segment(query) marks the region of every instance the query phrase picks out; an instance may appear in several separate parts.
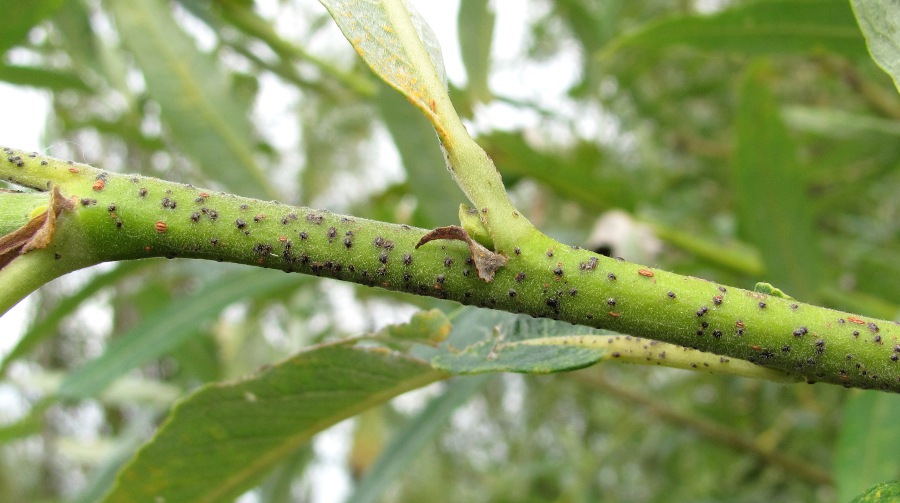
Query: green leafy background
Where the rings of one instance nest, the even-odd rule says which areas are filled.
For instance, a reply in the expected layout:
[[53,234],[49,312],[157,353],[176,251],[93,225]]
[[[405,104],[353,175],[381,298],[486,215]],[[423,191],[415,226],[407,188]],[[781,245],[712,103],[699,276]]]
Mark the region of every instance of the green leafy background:
[[[156,260],[105,266],[55,282],[32,297],[23,334],[1,364],[0,501],[21,502],[149,501],[164,493],[172,501],[229,501],[247,492],[251,501],[623,501],[849,501],[876,483],[900,478],[897,396],[828,386],[786,385],[658,368],[607,364],[553,375],[492,374],[449,378],[428,363],[459,372],[472,355],[482,370],[511,369],[479,352],[504,339],[587,333],[585,329],[305,277],[210,263]],[[437,19],[459,33],[459,48],[441,38],[444,54],[459,53],[464,74],[449,74],[453,102],[501,171],[517,205],[543,230],[557,239],[742,288],[765,280],[802,300],[894,320],[900,319],[900,99],[897,93],[898,8],[888,0],[722,1],[714,12],[700,12],[707,3],[666,0],[527,0],[512,13],[488,0],[461,0],[457,18]],[[238,193],[426,227],[453,224],[462,195],[449,178],[433,130],[414,108],[370,73],[317,2],[177,1],[2,0],[0,81],[44,92],[52,104],[43,141],[51,155]],[[627,222],[615,233],[590,236],[603,215]],[[402,328],[383,328],[429,308]],[[0,136],[16,126],[16,117],[6,116]],[[515,36],[514,23],[523,37],[512,49],[504,38]],[[600,357],[579,353],[576,368]],[[333,478],[316,476],[331,462]],[[413,395],[394,396],[441,380]],[[349,416],[339,429],[315,435]],[[338,440],[338,457],[324,446]]]

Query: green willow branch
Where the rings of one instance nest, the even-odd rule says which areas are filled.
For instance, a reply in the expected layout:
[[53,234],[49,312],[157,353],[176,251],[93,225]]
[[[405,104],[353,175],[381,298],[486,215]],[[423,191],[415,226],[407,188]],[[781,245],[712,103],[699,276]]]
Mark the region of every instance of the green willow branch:
[[75,206],[59,215],[51,244],[17,258],[0,273],[0,312],[4,312],[27,292],[54,276],[99,262],[154,257],[211,259],[329,277],[360,284],[607,329],[744,360],[791,374],[810,382],[820,382],[900,392],[900,324],[841,312],[609,258],[552,240],[536,232],[511,249],[506,266],[497,271],[492,283],[478,279],[465,242],[437,240],[415,248],[428,230],[334,214],[325,211],[251,199],[142,176],[114,174],[83,165],[6,148],[0,163],[0,178],[37,190],[59,189]]

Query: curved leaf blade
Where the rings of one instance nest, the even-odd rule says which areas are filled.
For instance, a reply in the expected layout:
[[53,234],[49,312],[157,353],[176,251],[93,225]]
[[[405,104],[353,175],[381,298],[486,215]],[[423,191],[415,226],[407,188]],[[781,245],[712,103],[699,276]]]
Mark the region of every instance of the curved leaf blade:
[[266,369],[240,382],[206,385],[178,404],[152,441],[142,448],[131,463],[120,473],[116,486],[104,501],[111,503],[162,501],[226,502],[256,484],[276,463],[292,454],[316,433],[340,421],[405,392],[444,378],[445,374],[435,371],[424,361],[379,349],[366,349],[338,343],[316,347]]
[[446,91],[446,79],[440,47],[434,34],[416,10],[404,0],[320,0],[360,56],[381,79],[399,91],[436,124],[437,102],[449,103]]
[[852,8],[864,36],[869,51],[873,59],[893,80],[896,86],[900,92],[900,43],[900,13],[897,2],[884,0],[851,0]]

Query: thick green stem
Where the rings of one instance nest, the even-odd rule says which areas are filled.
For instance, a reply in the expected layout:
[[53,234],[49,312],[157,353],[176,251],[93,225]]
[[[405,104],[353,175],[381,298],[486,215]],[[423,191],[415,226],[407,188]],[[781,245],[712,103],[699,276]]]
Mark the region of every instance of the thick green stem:
[[[59,271],[99,262],[161,256],[212,259],[336,278],[361,284],[608,329],[745,360],[800,376],[810,382],[821,381],[848,386],[900,392],[900,324],[846,313],[688,277],[605,257],[557,242],[536,232],[520,243],[511,242],[509,261],[489,284],[477,278],[464,242],[437,241],[414,247],[427,230],[333,214],[329,212],[239,197],[145,177],[107,173],[90,167],[9,150],[16,163],[0,159],[0,177],[25,186],[45,189],[55,185],[77,201],[75,210],[63,212],[57,219],[56,234],[49,248],[35,252],[51,256]],[[0,285],[9,285],[5,268],[0,274]]]

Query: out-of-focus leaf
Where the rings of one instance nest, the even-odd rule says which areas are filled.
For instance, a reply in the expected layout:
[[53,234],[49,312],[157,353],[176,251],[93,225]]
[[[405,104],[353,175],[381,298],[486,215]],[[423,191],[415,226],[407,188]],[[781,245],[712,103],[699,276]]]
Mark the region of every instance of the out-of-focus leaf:
[[[217,31],[221,31],[227,24],[249,36],[258,39],[269,46],[283,60],[269,69],[302,87],[310,87],[321,93],[328,94],[334,91],[330,82],[305,79],[296,72],[293,63],[299,61],[311,63],[323,74],[340,83],[362,96],[373,96],[376,91],[375,83],[368,76],[356,71],[349,72],[341,69],[331,62],[313,55],[303,47],[281,37],[270,21],[264,19],[254,11],[252,0],[223,0],[212,3],[212,11],[205,5],[192,0],[180,0],[180,4]],[[251,52],[245,52],[252,60],[255,55]],[[234,45],[239,50],[246,47],[243,45]]]
[[468,86],[467,90],[475,101],[486,102],[490,100],[492,95],[488,80],[490,70],[492,41],[495,22],[495,16],[490,0],[462,0],[460,4],[457,24],[461,55],[467,74]]
[[393,438],[371,469],[358,484],[346,503],[368,503],[382,500],[383,492],[398,475],[415,460],[417,456],[428,442],[433,441],[434,437],[447,422],[449,416],[461,405],[467,402],[491,376],[474,376],[454,379],[443,393],[432,400],[424,410],[395,433]]
[[429,221],[429,226],[436,226],[455,221],[459,204],[468,200],[448,173],[441,167],[446,165],[435,134],[427,120],[419,113],[408,105],[403,97],[393,92],[380,92],[378,100],[379,109],[398,150],[407,173],[411,189],[418,199],[419,210]]
[[738,204],[739,225],[745,239],[759,248],[767,270],[766,280],[806,302],[814,299],[820,282],[824,280],[821,251],[817,242],[804,173],[798,164],[794,145],[781,118],[778,104],[767,87],[765,64],[754,64],[742,79],[736,121],[736,142],[735,157],[732,163],[732,189]]
[[821,295],[824,303],[837,309],[861,314],[884,319],[896,319],[900,320],[900,304],[891,302],[883,298],[859,291],[844,291],[836,289],[824,289]]
[[838,492],[838,501],[849,501],[866,488],[878,482],[900,479],[900,458],[897,454],[900,450],[900,430],[896,426],[897,419],[900,415],[900,396],[870,391],[856,393],[843,408],[843,423],[838,440],[835,456],[835,474]]
[[185,341],[199,326],[215,316],[231,303],[247,298],[254,298],[274,291],[283,290],[296,286],[299,279],[294,276],[259,270],[230,275],[205,285],[202,289],[186,299],[177,299],[143,319],[141,323],[112,342],[107,348],[103,355],[69,374],[60,387],[59,394],[68,397],[89,397],[102,390],[118,377],[133,368],[163,355]]
[[498,165],[503,167],[504,175],[513,175],[530,177],[542,182],[562,196],[576,201],[588,208],[598,212],[612,208],[633,209],[635,192],[628,186],[628,177],[604,164],[605,160],[603,152],[594,144],[581,143],[569,151],[550,153],[542,152],[529,145],[521,133],[495,132],[479,137],[478,141]]
[[319,0],[327,9],[343,33],[363,59],[382,80],[399,91],[427,116],[434,117],[436,113],[435,102],[448,100],[446,93],[446,78],[440,46],[435,35],[425,21],[409,3],[402,0],[378,0],[361,2],[357,0]]
[[43,400],[33,406],[31,410],[23,417],[14,422],[4,425],[0,429],[0,445],[6,445],[13,441],[37,434],[44,430],[45,426],[45,420],[44,416],[46,409],[54,402],[51,400]]
[[224,184],[234,192],[253,197],[278,198],[283,196],[274,186],[258,163],[254,149],[255,143],[248,112],[231,93],[231,81],[209,54],[201,53],[192,41],[176,24],[167,3],[160,0],[150,0],[141,2],[112,2],[108,4],[117,24],[120,38],[132,54],[144,77],[148,93],[160,106],[162,118],[179,148],[191,157],[210,179]]
[[712,15],[697,15],[676,17],[649,24],[638,30],[614,40],[602,53],[605,58],[623,49],[638,48],[655,51],[678,45],[686,45],[700,50],[713,51],[724,51],[747,55],[781,55],[789,53],[817,53],[832,52],[855,58],[865,55],[864,42],[853,20],[851,9],[845,0],[780,0],[744,3]]
[[17,85],[45,88],[58,92],[67,90],[88,91],[89,87],[81,78],[76,75],[71,73],[43,68],[22,66],[0,65],[0,80]]
[[415,313],[408,323],[397,324],[388,326],[378,332],[379,336],[405,341],[415,341],[430,344],[436,344],[444,340],[450,333],[452,326],[447,316],[439,308]]
[[99,57],[100,48],[90,23],[90,15],[84,2],[76,1],[65,1],[52,20],[55,29],[63,43],[67,54],[72,60],[72,68],[80,72],[91,69],[102,75]]
[[558,16],[568,24],[574,35],[581,43],[586,54],[592,54],[600,49],[616,29],[615,24],[621,14],[622,4],[621,0],[601,2],[591,2],[590,8],[583,2],[579,0],[561,0],[554,3],[554,8]]
[[0,56],[9,49],[22,41],[31,29],[35,25],[53,14],[66,0],[43,0],[27,1],[8,0],[0,2],[3,21],[0,31]]
[[132,453],[141,444],[136,434],[132,433],[127,438],[119,439],[114,453],[110,456],[98,467],[94,471],[87,487],[79,493],[77,497],[72,500],[71,503],[94,503],[100,500],[110,489],[114,483],[116,475],[125,463],[129,460]]
[[0,367],[0,375],[5,374],[10,364],[28,353],[40,342],[55,335],[59,323],[67,316],[73,313],[85,300],[90,298],[103,289],[111,286],[131,274],[152,264],[152,261],[128,261],[119,264],[112,270],[96,275],[78,291],[66,296],[43,317],[32,325],[6,357]]
[[152,441],[142,448],[131,463],[120,474],[115,487],[105,500],[109,503],[154,501],[158,500],[202,502],[224,501],[234,497],[255,484],[278,462],[290,456],[314,434],[340,421],[407,391],[420,387],[445,377],[423,361],[380,349],[365,349],[341,343],[315,347],[236,383],[206,385],[177,405]]
[[852,503],[900,503],[900,482],[894,481],[892,482],[884,482],[876,484],[852,500]]
[[[333,100],[321,99],[308,99],[302,108],[301,119],[303,151],[306,161],[300,176],[302,200],[305,204],[318,205],[317,198],[346,197],[352,190],[341,181],[348,179],[357,180],[365,184],[363,180],[372,175],[367,172],[373,150],[365,146],[373,139],[373,123],[376,118],[372,104],[364,102],[349,103],[338,107]],[[408,103],[404,103],[405,108],[409,108]]]
[[852,8],[866,41],[870,54],[875,61],[893,80],[896,86],[900,92],[900,45],[900,7],[895,0],[851,0]]
[[447,342],[453,347],[466,347],[460,352],[447,351],[432,357],[432,363],[436,368],[453,373],[470,374],[497,372],[551,373],[582,368],[598,362],[607,352],[601,348],[574,347],[563,345],[541,345],[521,344],[524,340],[562,335],[603,335],[611,332],[545,319],[536,319],[529,316],[467,308],[454,318],[454,328]]
[[893,136],[900,136],[900,121],[887,119],[866,115],[851,113],[834,109],[814,108],[799,106],[790,106],[783,110],[785,120],[789,126],[801,130],[816,133],[835,138],[851,138],[874,134]]
[[893,299],[894,303],[900,303],[900,265],[895,254],[874,252],[866,254],[862,260],[856,273],[856,281],[860,289],[879,296],[885,299]]
[[656,223],[652,223],[652,227],[656,236],[670,244],[689,252],[702,259],[721,268],[751,276],[758,276],[764,273],[765,269],[757,249],[745,245],[741,243],[734,243],[724,244],[703,238],[685,231]]
[[274,472],[259,488],[259,492],[262,502],[286,502],[299,499],[308,501],[313,498],[307,497],[298,497],[296,493],[295,484],[297,478],[309,464],[313,457],[313,452],[310,446],[306,445],[298,449],[291,455],[281,462]]

